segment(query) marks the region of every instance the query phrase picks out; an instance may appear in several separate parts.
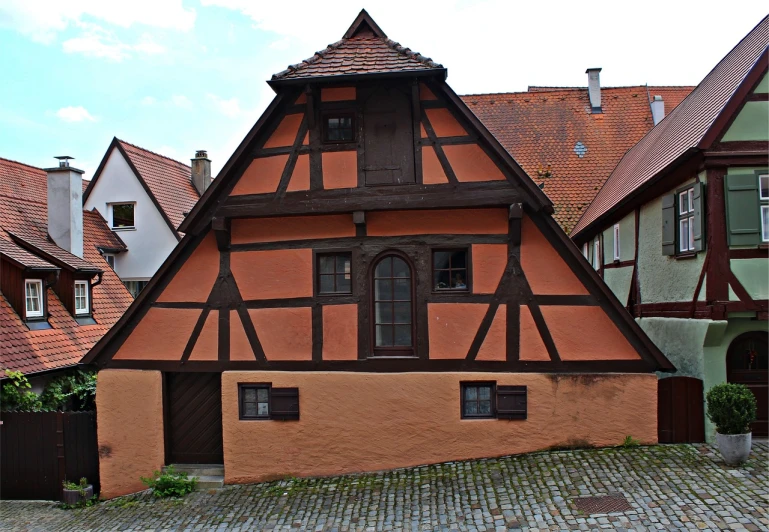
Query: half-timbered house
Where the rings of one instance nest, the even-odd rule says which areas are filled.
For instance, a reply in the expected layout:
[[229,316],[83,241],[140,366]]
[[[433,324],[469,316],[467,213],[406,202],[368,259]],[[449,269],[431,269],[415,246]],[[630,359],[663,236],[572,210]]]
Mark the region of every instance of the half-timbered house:
[[656,441],[657,372],[675,368],[647,338],[554,220],[550,201],[445,82],[445,67],[388,39],[364,10],[340,41],[271,79],[276,97],[180,227],[185,236],[117,326],[83,360],[100,368],[97,397],[103,495],[109,497],[141,488],[138,478],[166,463],[224,463],[225,482],[259,481],[289,475],[325,475],[525,452],[561,445],[614,445],[629,435],[649,444]]

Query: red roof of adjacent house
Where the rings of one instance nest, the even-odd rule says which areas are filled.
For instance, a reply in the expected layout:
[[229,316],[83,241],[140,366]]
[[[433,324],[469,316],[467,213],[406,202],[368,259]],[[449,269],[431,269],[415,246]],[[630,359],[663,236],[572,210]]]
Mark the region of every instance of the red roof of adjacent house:
[[[567,233],[577,222],[625,152],[654,127],[649,100],[656,95],[662,95],[667,113],[680,103],[694,87],[658,87],[636,86],[601,88],[603,114],[592,114],[587,88],[529,87],[529,92],[468,95],[460,97],[530,176],[538,183],[544,183],[543,190],[554,204],[555,210],[554,217]],[[540,170],[545,173],[549,164],[551,177],[540,176]]]
[[425,70],[442,70],[443,66],[389,39],[363,9],[342,39],[298,64],[292,65],[282,72],[273,75],[272,81],[359,74],[390,73]]
[[574,228],[573,237],[607,213],[623,199],[637,191],[688,150],[694,148],[704,148],[701,143],[715,121],[725,110],[732,97],[748,75],[755,68],[767,72],[766,50],[769,45],[769,16],[767,16],[723,58],[684,101],[626,154],[616,167],[600,192]]
[[[0,254],[22,266],[34,269],[49,269],[56,268],[51,262],[35,255],[36,246],[45,247],[45,252],[56,256],[56,260],[67,259],[69,266],[78,269],[103,270],[102,282],[93,288],[92,309],[96,325],[79,325],[65,308],[52,289],[47,290],[50,329],[30,331],[2,293],[0,293],[0,329],[2,336],[0,347],[0,367],[21,371],[28,374],[76,365],[83,356],[120,317],[132,302],[132,297],[115,273],[105,262],[98,249],[125,249],[123,242],[109,229],[101,216],[96,212],[83,211],[84,249],[83,258],[75,257],[52,243],[47,237],[47,175],[42,169],[0,158]],[[24,249],[14,239],[13,234],[23,234],[25,242],[30,239],[35,245]]]

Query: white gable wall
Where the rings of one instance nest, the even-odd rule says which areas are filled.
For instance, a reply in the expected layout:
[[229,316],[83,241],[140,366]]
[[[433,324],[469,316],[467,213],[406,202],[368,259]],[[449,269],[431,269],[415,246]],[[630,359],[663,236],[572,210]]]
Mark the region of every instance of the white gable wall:
[[135,229],[118,229],[116,232],[128,247],[128,251],[115,255],[115,271],[122,280],[146,280],[151,278],[178,242],[176,237],[118,149],[113,148],[98,180],[95,184],[85,204],[85,208],[89,210],[96,208],[112,228],[111,209],[107,206],[112,203],[135,202]]

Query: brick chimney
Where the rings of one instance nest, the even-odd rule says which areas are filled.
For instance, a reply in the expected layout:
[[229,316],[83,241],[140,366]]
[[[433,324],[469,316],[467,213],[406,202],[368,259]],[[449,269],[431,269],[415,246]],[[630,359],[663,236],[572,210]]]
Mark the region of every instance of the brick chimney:
[[195,156],[191,161],[191,181],[201,197],[205,191],[211,184],[211,161],[208,159],[206,150],[197,150]]
[[661,95],[654,95],[651,104],[651,111],[654,125],[657,125],[665,116],[665,104],[663,99]]
[[589,68],[585,71],[588,75],[588,91],[591,108],[591,113],[602,113],[600,79],[599,75],[602,69],[600,68]]
[[83,218],[82,177],[83,171],[70,166],[71,156],[58,156],[59,163],[57,167],[45,169],[47,176],[47,204],[48,234],[58,246],[79,257],[83,258]]

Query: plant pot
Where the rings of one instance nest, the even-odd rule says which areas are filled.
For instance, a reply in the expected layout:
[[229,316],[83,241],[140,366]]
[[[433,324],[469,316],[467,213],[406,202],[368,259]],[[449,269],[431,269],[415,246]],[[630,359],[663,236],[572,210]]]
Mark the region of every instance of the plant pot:
[[70,506],[76,506],[85,502],[93,497],[93,485],[88,485],[81,491],[80,489],[72,490],[64,488],[63,491],[63,503]]
[[716,431],[716,441],[720,452],[726,464],[731,465],[738,465],[746,461],[750,454],[752,438],[752,433],[729,435],[721,434]]

